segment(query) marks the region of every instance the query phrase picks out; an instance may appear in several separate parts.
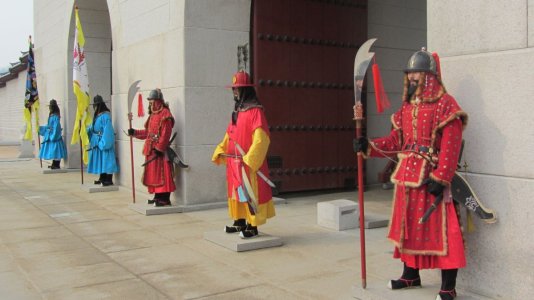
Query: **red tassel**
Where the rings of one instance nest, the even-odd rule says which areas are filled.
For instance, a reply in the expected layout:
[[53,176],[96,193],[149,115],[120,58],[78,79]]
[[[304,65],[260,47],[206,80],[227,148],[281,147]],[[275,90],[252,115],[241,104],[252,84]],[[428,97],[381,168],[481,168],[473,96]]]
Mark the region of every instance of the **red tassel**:
[[437,53],[435,52],[433,52],[432,55],[434,57],[436,64],[436,70],[437,76],[441,81],[441,72],[440,59]]
[[373,73],[373,78],[375,93],[375,97],[377,108],[377,113],[381,113],[385,110],[383,109],[387,109],[390,107],[390,103],[388,99],[387,95],[384,89],[382,80],[378,66],[376,63],[373,63],[372,69]]
[[138,95],[138,117],[143,117],[144,115],[144,110],[142,98],[142,94],[140,92]]

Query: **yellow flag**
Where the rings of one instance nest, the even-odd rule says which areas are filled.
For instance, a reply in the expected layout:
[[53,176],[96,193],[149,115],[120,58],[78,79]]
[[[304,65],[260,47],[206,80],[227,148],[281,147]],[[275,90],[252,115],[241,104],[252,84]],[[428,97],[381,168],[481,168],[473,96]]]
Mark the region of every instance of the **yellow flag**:
[[29,41],[29,47],[27,67],[26,87],[24,103],[24,110],[23,114],[26,125],[26,130],[24,136],[24,140],[32,140],[32,126],[31,121],[32,109],[35,116],[37,131],[39,127],[38,118],[39,100],[39,96],[37,86],[36,74],[33,50],[33,45],[31,41],[31,35]]
[[77,100],[77,107],[76,118],[74,126],[73,133],[71,140],[71,144],[76,144],[81,139],[83,154],[83,160],[86,165],[88,162],[88,156],[87,147],[89,144],[89,139],[85,128],[92,122],[89,110],[90,97],[89,94],[89,83],[84,48],[85,41],[81,24],[78,13],[78,8],[75,9],[75,18],[76,24],[73,57],[73,90]]

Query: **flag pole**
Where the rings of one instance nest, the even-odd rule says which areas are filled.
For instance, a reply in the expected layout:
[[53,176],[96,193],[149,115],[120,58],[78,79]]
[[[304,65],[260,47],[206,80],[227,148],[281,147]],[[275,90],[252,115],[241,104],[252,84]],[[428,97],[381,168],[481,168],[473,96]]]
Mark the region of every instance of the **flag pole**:
[[[29,55],[31,55],[31,59],[32,60],[28,59],[28,73],[30,70],[30,65],[33,60],[33,52],[32,50],[33,46],[32,41],[32,37],[30,34],[28,39],[29,45]],[[38,142],[38,148],[40,153],[41,146],[41,143],[39,131],[39,128],[38,119],[36,115],[37,138]],[[32,113],[33,101],[30,106],[26,109],[28,109],[30,113],[30,123],[29,123],[31,126],[31,117]],[[41,170],[43,166],[41,157],[39,157],[40,165]],[[34,112],[37,113],[36,111],[34,108]]]
[[[132,183],[132,191],[133,201],[134,205],[136,203],[135,184],[134,168],[133,149],[133,138],[130,134],[129,139],[130,137],[130,145],[131,167],[131,171],[132,177],[131,175]],[[132,122],[133,116],[132,112],[129,112],[128,114],[129,126],[130,130],[132,127]]]
[[83,163],[83,149],[81,133],[82,127],[82,122],[80,118],[79,123],[79,132],[80,140],[79,138],[80,150],[80,161],[81,179],[81,183],[83,186],[84,182],[84,178],[83,171],[84,170]]
[[[39,147],[38,145],[39,153],[41,148],[41,143],[39,131],[37,132],[37,136]],[[41,170],[43,166],[42,163],[42,159],[43,158],[39,157],[40,162],[40,166]]]

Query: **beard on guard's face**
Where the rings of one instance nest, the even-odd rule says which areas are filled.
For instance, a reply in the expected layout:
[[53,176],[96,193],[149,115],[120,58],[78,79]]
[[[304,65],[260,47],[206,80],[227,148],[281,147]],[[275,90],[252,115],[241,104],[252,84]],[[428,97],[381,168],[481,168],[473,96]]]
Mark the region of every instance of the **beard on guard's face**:
[[413,80],[412,79],[409,83],[408,90],[408,95],[410,95],[410,96],[414,94],[417,88],[418,84],[418,82]]

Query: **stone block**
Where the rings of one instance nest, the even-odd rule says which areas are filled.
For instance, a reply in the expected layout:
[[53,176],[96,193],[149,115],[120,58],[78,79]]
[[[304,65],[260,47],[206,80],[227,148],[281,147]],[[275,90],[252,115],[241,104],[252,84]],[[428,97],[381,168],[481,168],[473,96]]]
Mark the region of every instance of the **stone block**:
[[119,186],[117,185],[108,186],[104,186],[92,184],[83,184],[82,186],[81,184],[81,189],[87,191],[88,193],[107,192],[117,191],[119,190]]
[[236,53],[238,45],[249,42],[249,32],[233,31],[187,27],[184,31],[184,56],[185,66],[184,70],[186,86],[217,86],[221,87],[230,83],[232,76],[236,71],[237,61]]
[[32,141],[30,141],[22,139],[21,141],[20,148],[19,147],[20,151],[18,158],[33,158],[35,157],[34,152],[34,147],[32,143]]
[[177,153],[181,155],[190,168],[186,169],[180,169],[176,175],[177,184],[180,188],[178,193],[176,193],[177,201],[180,205],[189,206],[196,206],[211,203],[224,202],[227,200],[226,181],[225,172],[227,167],[214,165],[211,161],[211,156],[214,149],[214,145],[201,145],[197,146],[181,146],[177,148]]
[[[184,86],[184,46],[184,32],[183,27],[175,30],[165,33],[163,39],[162,59],[165,63],[165,68],[163,68],[163,79],[162,88],[169,88],[173,87]],[[182,55],[177,55],[178,52]]]
[[[531,237],[532,214],[530,214],[531,200],[534,193],[534,186],[532,178],[518,178],[470,173],[465,176],[484,206],[497,212],[497,222],[490,225],[475,217],[474,222],[477,231],[470,234],[464,234],[467,247],[466,252],[466,258],[470,265],[478,268],[465,268],[459,275],[458,280],[459,286],[467,288],[473,292],[493,295],[495,299],[527,299],[531,297],[534,284],[534,278],[531,274],[534,267],[531,257],[534,246],[534,241]],[[504,274],[502,270],[511,270]]]
[[142,200],[138,199],[137,203],[132,203],[128,205],[129,208],[141,214],[143,214],[147,216],[153,215],[157,215],[177,213],[181,213],[182,209],[179,207],[175,205],[168,206],[158,207],[153,206],[146,203],[146,200]]
[[496,4],[488,5],[487,1],[481,0],[457,1],[452,5],[446,1],[428,1],[428,41],[429,49],[438,52],[442,57],[478,53],[483,53],[523,48],[527,47],[528,28],[527,1],[508,1],[505,7]]
[[393,48],[400,49],[413,49],[414,46],[419,47],[426,45],[426,30],[422,29],[417,29],[402,27],[395,27],[379,24],[374,24],[370,23],[368,26],[368,36],[377,38],[378,39],[375,43],[375,47]]
[[65,169],[42,169],[42,174],[52,174],[65,173],[69,172]]
[[[231,91],[223,88],[206,87],[204,88],[185,88],[184,94],[186,103],[184,109],[185,126],[186,126],[184,143],[187,145],[215,145],[219,143],[224,136],[224,130],[230,120],[230,113],[233,108],[233,103]],[[208,122],[211,126],[205,126]]]
[[[402,7],[398,5],[391,5],[384,3],[379,3],[371,1],[368,6],[368,22],[378,24],[397,27],[404,27],[418,29],[426,29],[426,14],[424,10],[426,7],[425,1],[420,1],[423,5],[414,8]],[[411,0],[407,2],[414,1]]]
[[[379,281],[373,278],[368,277],[367,286],[364,290],[361,285],[353,286],[352,291],[352,296],[354,299],[369,300],[388,300],[392,299],[401,300],[412,300],[435,299],[437,292],[440,287],[438,283],[424,284],[424,288],[414,292],[409,292],[401,293],[397,290],[393,290],[384,287],[385,283],[381,280]],[[462,300],[489,300],[494,299],[473,293],[461,288],[457,288],[457,293]]]
[[326,201],[317,203],[317,221],[318,225],[339,231],[356,228],[358,227],[358,223],[359,217],[358,204],[352,201],[344,199],[340,199],[338,200]]
[[215,28],[233,31],[249,31],[251,20],[250,22],[251,0],[190,0],[185,2],[185,20],[184,25],[188,27],[192,27]]
[[220,231],[210,231],[204,233],[204,239],[211,242],[219,245],[223,247],[231,250],[237,252],[247,251],[280,246],[283,244],[282,238],[273,236],[259,232],[258,236],[248,239],[243,239],[239,237],[239,234],[230,234],[223,232],[222,227]]
[[[534,127],[534,120],[531,114],[534,86],[532,85],[534,64],[534,48],[505,51],[475,55],[449,57],[441,60],[443,76],[448,93],[455,97],[462,109],[469,114],[469,122],[463,133],[463,137],[466,141],[463,157],[469,162],[469,172],[521,178],[534,178],[534,174],[531,162],[534,145],[531,128]],[[504,90],[498,83],[503,78],[514,78]],[[504,106],[503,99],[510,99]],[[488,151],[488,149],[499,149],[494,151]]]
[[[159,1],[124,1],[121,5],[120,11],[122,23],[122,29],[120,38],[122,46],[132,46],[142,44],[149,45],[150,43],[149,39],[160,36],[169,29],[170,21],[169,10],[170,8],[169,3],[166,1],[157,0]],[[159,49],[162,47],[152,44],[149,48]],[[153,6],[160,1],[162,4],[157,7]],[[134,9],[133,6],[138,6],[141,5],[138,9]],[[122,9],[129,6],[130,10]],[[142,60],[138,60],[139,64],[142,64]],[[173,18],[179,16],[172,16]],[[161,57],[159,54],[157,58]]]
[[378,228],[387,227],[389,223],[388,217],[383,215],[370,213],[365,213],[365,217],[364,226],[365,229],[371,229]]

